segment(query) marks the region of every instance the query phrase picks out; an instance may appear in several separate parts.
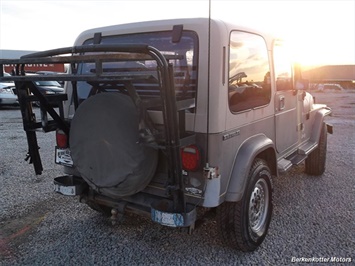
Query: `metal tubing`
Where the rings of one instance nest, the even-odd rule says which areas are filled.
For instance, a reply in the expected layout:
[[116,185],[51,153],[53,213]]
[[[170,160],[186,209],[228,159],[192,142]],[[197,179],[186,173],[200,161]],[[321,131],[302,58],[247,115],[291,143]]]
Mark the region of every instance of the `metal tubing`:
[[[18,83],[21,82],[21,87],[23,90],[26,83],[31,91],[39,100],[46,110],[58,124],[58,125],[65,133],[69,134],[69,127],[50,105],[47,100],[38,90],[31,81],[40,80],[53,80],[72,81],[74,93],[76,94],[76,82],[79,81],[126,81],[148,77],[138,73],[131,73],[127,72],[111,74],[102,73],[102,63],[105,62],[152,59],[156,61],[159,79],[160,97],[161,97],[165,136],[165,142],[169,171],[169,181],[168,188],[173,196],[174,206],[174,211],[186,213],[186,207],[181,163],[180,150],[179,120],[175,93],[173,67],[168,63],[167,58],[181,58],[174,56],[165,56],[161,54],[159,50],[146,44],[120,44],[108,45],[99,44],[95,45],[86,45],[62,48],[39,52],[23,56],[19,59],[7,60],[1,59],[0,64],[16,64],[16,76],[8,77],[1,77],[2,80],[13,80]],[[76,73],[71,74],[59,75],[25,76],[24,68],[25,64],[42,63],[71,63],[72,66],[79,63],[85,63],[87,62],[94,62],[98,71],[92,75],[80,75]],[[24,96],[20,96],[24,121],[30,121],[31,104],[25,101]],[[76,109],[78,102],[77,96],[73,95]],[[38,151],[31,150],[31,156],[37,156]],[[30,137],[28,140],[32,147],[36,147]],[[97,54],[101,52],[112,52],[109,54]]]

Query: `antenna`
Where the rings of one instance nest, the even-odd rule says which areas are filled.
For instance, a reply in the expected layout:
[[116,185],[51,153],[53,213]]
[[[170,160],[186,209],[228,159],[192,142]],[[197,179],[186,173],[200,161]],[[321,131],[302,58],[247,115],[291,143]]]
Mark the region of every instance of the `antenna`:
[[209,131],[209,127],[210,121],[209,123],[210,113],[210,62],[211,42],[211,4],[212,0],[208,0],[209,8],[208,13],[209,11],[208,20],[208,73],[207,96],[207,120],[206,127],[207,125],[206,136],[207,134],[206,141],[206,163],[208,163],[209,155],[209,148],[208,141]]

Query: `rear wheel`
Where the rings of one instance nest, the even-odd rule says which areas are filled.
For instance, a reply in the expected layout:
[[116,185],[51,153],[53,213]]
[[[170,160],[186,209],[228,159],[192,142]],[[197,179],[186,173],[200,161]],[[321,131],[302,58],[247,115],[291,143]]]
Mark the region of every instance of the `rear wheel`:
[[327,144],[327,134],[326,125],[324,122],[323,125],[319,141],[318,146],[315,150],[310,153],[305,162],[305,173],[311,175],[321,175],[324,173],[325,169],[326,160]]
[[260,159],[256,159],[253,164],[250,170],[245,192],[241,200],[237,202],[224,202],[217,210],[217,220],[223,241],[228,245],[236,249],[247,252],[250,251],[254,251],[263,241],[267,233],[271,219],[272,211],[272,180],[270,170],[266,163]]

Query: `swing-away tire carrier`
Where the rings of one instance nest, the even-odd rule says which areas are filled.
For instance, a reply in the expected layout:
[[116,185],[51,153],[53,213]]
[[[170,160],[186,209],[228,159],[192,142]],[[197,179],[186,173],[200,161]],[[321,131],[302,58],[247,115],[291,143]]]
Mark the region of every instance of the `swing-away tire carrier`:
[[[79,106],[76,87],[78,81],[97,82],[120,82],[124,83],[137,77],[137,73],[129,75],[127,72],[108,75],[103,72],[103,62],[145,59],[149,58],[157,61],[157,70],[159,78],[160,101],[159,106],[162,112],[164,124],[162,129],[163,133],[158,134],[163,140],[154,135],[156,141],[145,144],[162,150],[166,157],[168,168],[168,179],[165,196],[156,196],[142,192],[120,199],[114,199],[98,193],[84,180],[80,177],[69,175],[54,178],[55,191],[65,195],[80,195],[80,201],[91,206],[103,206],[111,208],[111,219],[115,220],[126,211],[149,214],[153,221],[163,225],[174,227],[186,227],[193,228],[196,220],[196,206],[186,202],[182,172],[180,149],[182,145],[194,144],[195,136],[185,132],[185,124],[182,128],[178,121],[184,121],[181,103],[177,108],[172,66],[168,61],[170,56],[164,56],[155,48],[144,44],[140,45],[135,44],[101,45],[87,45],[55,49],[23,56],[19,59],[0,59],[0,81],[14,81],[20,106],[24,129],[26,133],[28,145],[28,152],[25,160],[33,164],[36,175],[41,175],[43,170],[37,138],[37,131],[48,132],[60,129],[69,137],[70,121],[65,119],[63,102],[68,100],[67,94],[53,95],[43,95],[34,83],[39,80],[48,81],[53,80],[71,82],[73,90],[73,98],[75,109]],[[66,74],[34,75],[26,75],[26,64],[70,64],[71,72]],[[96,74],[77,74],[78,63],[88,62],[96,64]],[[14,76],[4,76],[4,65],[14,65]],[[41,118],[37,120],[32,106],[32,102],[39,102]],[[136,104],[143,102],[132,97],[132,90],[128,94]],[[185,109],[194,107],[187,101]],[[137,109],[147,111],[141,106],[137,106]],[[49,114],[52,119],[47,119]],[[150,125],[149,120],[146,125]]]

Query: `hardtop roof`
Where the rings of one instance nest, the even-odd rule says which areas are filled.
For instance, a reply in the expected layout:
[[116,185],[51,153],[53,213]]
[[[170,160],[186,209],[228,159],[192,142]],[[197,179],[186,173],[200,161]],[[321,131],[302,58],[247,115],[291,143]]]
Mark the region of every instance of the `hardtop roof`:
[[[107,26],[89,29],[81,33],[77,38],[74,45],[81,45],[84,41],[88,39],[93,38],[94,34],[100,32],[104,36],[117,35],[142,32],[162,31],[171,30],[174,25],[183,25],[184,29],[191,30],[200,30],[200,34],[207,34],[209,25],[209,18],[202,18],[190,18],[170,19],[146,21],[137,22]],[[211,19],[211,24],[213,23],[222,30],[226,30],[229,31],[233,30],[237,30],[255,33],[263,36],[267,43],[271,44],[274,39],[279,39],[274,34],[270,33],[270,30],[264,30],[251,27],[225,20],[219,19]]]

